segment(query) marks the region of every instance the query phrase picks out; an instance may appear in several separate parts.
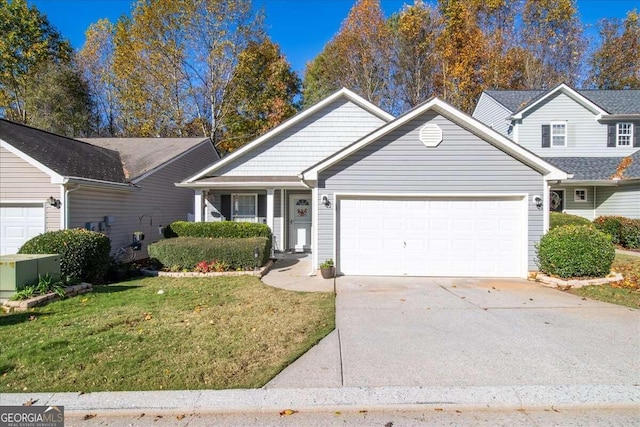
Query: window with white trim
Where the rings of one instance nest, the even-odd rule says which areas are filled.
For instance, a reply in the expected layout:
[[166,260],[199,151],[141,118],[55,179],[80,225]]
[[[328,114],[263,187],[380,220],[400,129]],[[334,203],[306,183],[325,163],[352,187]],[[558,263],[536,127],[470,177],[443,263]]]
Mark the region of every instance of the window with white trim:
[[587,202],[587,190],[585,189],[575,189],[574,192],[574,202],[582,203],[583,202]]
[[631,146],[631,142],[633,133],[633,123],[617,123],[616,128],[616,146],[624,146],[626,147]]
[[258,201],[257,194],[232,194],[231,197],[232,206],[231,207],[232,221],[241,222],[257,222],[257,217]]
[[566,146],[567,136],[567,122],[550,122],[551,140],[551,146],[556,147]]

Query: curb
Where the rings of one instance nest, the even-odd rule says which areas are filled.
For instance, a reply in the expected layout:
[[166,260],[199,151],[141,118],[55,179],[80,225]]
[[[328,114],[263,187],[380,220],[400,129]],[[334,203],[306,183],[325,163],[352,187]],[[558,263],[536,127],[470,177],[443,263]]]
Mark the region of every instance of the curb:
[[66,393],[4,393],[0,395],[3,405],[21,405],[31,399],[37,405],[65,406],[65,412],[122,415],[134,413],[153,413],[172,414],[187,411],[202,413],[277,412],[289,409],[300,411],[335,411],[440,409],[447,410],[509,409],[574,408],[640,408],[640,386],[626,385],[560,385],[554,386],[452,387],[358,387],[291,389],[270,389],[128,392]]

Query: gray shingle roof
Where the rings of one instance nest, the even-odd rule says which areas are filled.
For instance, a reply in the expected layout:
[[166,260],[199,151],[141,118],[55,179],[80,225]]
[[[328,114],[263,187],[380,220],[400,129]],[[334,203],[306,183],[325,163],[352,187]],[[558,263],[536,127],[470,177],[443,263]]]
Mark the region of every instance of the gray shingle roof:
[[[544,159],[553,165],[573,175],[573,180],[609,180],[616,173],[617,169],[624,157],[545,157]],[[640,178],[640,149],[631,156],[632,162],[630,166],[624,171],[623,178]]]
[[122,159],[125,171],[129,179],[134,179],[161,165],[203,142],[208,140],[207,138],[199,137],[197,138],[85,138],[81,140],[94,145],[119,152]]
[[[578,90],[576,91],[606,111],[611,114],[640,114],[640,90]],[[485,92],[512,112],[517,112],[549,92],[544,90],[487,90]]]
[[99,147],[77,140],[61,136],[6,120],[0,118],[0,139],[14,147],[60,175],[66,177],[73,177],[98,180],[117,183],[127,183],[119,153],[115,151]]

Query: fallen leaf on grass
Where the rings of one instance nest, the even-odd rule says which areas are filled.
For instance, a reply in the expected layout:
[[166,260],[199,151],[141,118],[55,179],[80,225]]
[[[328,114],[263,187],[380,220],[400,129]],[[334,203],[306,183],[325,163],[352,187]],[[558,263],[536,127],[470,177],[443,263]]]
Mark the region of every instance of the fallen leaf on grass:
[[281,417],[293,415],[293,414],[298,413],[298,411],[290,409],[285,409],[279,413]]
[[96,417],[96,414],[86,414],[85,416],[84,414],[83,420],[88,420],[92,419]]
[[29,321],[33,321],[37,320],[37,317],[33,315],[30,315],[28,319]]
[[152,313],[148,312],[150,313],[144,313],[144,320],[152,320]]
[[38,399],[34,400],[30,398],[28,401],[24,402],[22,406],[31,406],[37,402],[38,402]]

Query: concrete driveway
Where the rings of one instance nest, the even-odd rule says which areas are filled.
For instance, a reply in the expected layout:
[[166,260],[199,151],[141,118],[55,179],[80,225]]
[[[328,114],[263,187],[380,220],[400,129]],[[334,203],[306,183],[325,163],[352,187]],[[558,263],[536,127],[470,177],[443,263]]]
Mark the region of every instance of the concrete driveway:
[[524,280],[512,279],[460,279],[365,277],[342,277],[337,279],[337,329],[270,382],[266,387],[314,387],[463,386],[572,385],[632,385],[640,383],[640,311],[610,304],[587,300]]

